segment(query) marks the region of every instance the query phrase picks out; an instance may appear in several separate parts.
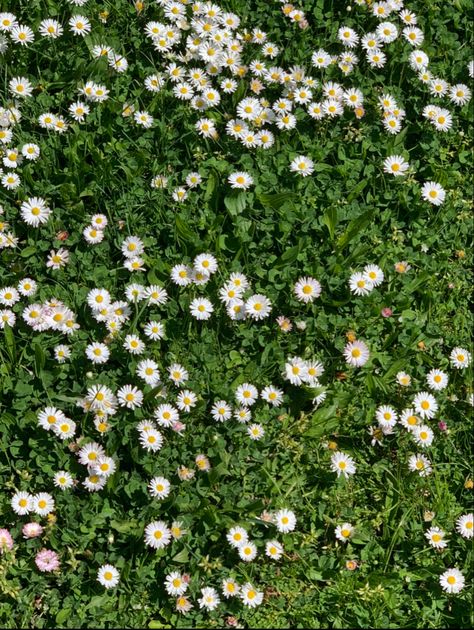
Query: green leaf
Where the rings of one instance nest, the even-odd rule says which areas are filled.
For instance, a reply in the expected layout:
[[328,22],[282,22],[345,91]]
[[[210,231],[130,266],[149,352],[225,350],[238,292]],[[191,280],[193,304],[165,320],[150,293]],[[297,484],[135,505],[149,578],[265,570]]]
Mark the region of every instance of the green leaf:
[[6,323],[4,329],[5,343],[6,349],[12,363],[16,362],[15,361],[16,355],[16,347],[14,335],[11,327]]
[[356,236],[364,230],[366,226],[370,223],[375,212],[375,209],[370,209],[355,219],[350,222],[346,230],[339,238],[337,242],[337,248],[340,250],[347,246],[350,241]]
[[60,626],[68,619],[71,614],[72,610],[69,608],[64,608],[58,612],[55,618],[57,624]]
[[335,229],[338,223],[338,214],[337,209],[334,205],[325,210],[323,217],[323,223],[328,229],[331,240],[334,240],[335,233]]
[[348,195],[347,198],[347,202],[349,203],[351,202],[364,190],[368,183],[368,179],[364,179],[357,184]]
[[230,196],[226,196],[224,199],[224,204],[232,216],[236,216],[244,211],[246,207],[247,203],[247,198],[244,192],[239,194]]
[[35,371],[37,378],[45,365],[46,360],[46,356],[44,351],[41,345],[35,342],[34,347],[35,359],[34,363]]
[[177,215],[175,218],[175,225],[177,234],[180,239],[186,242],[193,243],[198,239],[197,234],[191,230],[187,224]]
[[258,194],[257,197],[260,202],[265,206],[269,206],[275,209],[279,208],[286,202],[291,201],[295,201],[298,197],[297,193],[289,192],[283,192],[285,193],[269,194]]
[[184,549],[181,551],[173,557],[172,558],[173,561],[177,563],[185,563],[189,562],[189,555],[187,549]]

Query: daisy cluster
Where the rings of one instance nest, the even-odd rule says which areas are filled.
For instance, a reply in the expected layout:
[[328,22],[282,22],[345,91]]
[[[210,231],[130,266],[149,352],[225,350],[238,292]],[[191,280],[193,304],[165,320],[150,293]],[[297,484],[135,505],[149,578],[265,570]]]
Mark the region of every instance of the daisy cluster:
[[[95,18],[84,0],[67,0],[59,19],[49,17],[34,24],[21,24],[14,13],[0,12],[0,54],[11,46],[24,56],[38,38],[60,41],[68,35],[88,46],[92,64],[106,63],[107,79],[99,83],[90,75],[80,77],[63,110],[45,109],[31,121],[27,115],[29,105],[46,89],[40,76],[10,76],[8,83],[10,101],[0,108],[0,184],[7,194],[19,196],[8,210],[15,224],[13,229],[0,206],[0,250],[18,250],[30,235],[44,237],[61,211],[46,192],[27,193],[48,153],[28,136],[32,126],[57,146],[119,105],[119,118],[129,132],[154,134],[163,105],[155,95],[164,93],[189,109],[192,131],[213,151],[224,135],[252,154],[279,146],[304,123],[316,126],[345,118],[352,124],[363,119],[370,107],[388,138],[398,135],[410,123],[404,104],[384,88],[369,94],[350,82],[354,70],[383,72],[392,51],[399,44],[426,102],[421,123],[434,132],[447,133],[456,125],[454,108],[468,104],[472,91],[463,83],[451,83],[433,74],[419,18],[399,0],[354,3],[367,12],[367,32],[342,23],[333,41],[316,42],[305,66],[278,66],[283,50],[260,28],[245,29],[240,18],[214,2],[155,0],[141,24],[141,46],[156,69],[144,71],[131,52],[126,56],[110,42],[93,40]],[[63,410],[51,404],[36,407],[37,426],[53,441],[68,448],[72,470],[81,470],[82,478],[62,468],[54,472],[51,482],[58,494],[84,490],[100,493],[120,471],[120,456],[100,443],[109,432],[120,435],[131,418],[136,449],[160,463],[160,450],[169,442],[178,450],[181,439],[199,417],[216,429],[216,440],[225,423],[235,421],[251,444],[262,441],[269,431],[271,415],[293,396],[296,387],[309,389],[315,408],[326,400],[329,363],[343,360],[348,368],[363,368],[377,350],[351,332],[338,356],[319,359],[312,347],[295,357],[285,350],[275,378],[260,381],[242,373],[224,392],[200,391],[186,356],[178,359],[165,354],[167,331],[180,305],[200,332],[210,331],[223,313],[223,325],[257,332],[275,310],[278,296],[254,286],[242,269],[223,273],[218,256],[208,251],[175,260],[166,269],[167,282],[150,279],[156,262],[147,252],[147,236],[133,233],[114,241],[111,216],[89,212],[80,229],[87,247],[107,243],[114,255],[120,251],[120,272],[132,280],[108,289],[101,284],[86,287],[84,303],[74,307],[43,291],[38,280],[27,276],[0,288],[0,329],[11,334],[12,329],[52,335],[55,361],[62,365],[77,357],[93,371],[77,383],[76,409]],[[400,407],[389,399],[374,410],[376,425],[369,427],[372,445],[383,446],[386,436],[408,437],[415,452],[408,457],[408,470],[428,478],[437,468],[428,455],[438,436],[448,429],[444,419],[434,423],[444,405],[443,393],[453,375],[437,366],[426,373],[423,388],[412,392]],[[252,582],[231,576],[216,582],[193,584],[189,573],[168,569],[162,585],[181,614],[195,607],[211,612],[231,597],[252,608],[263,603],[265,593]],[[296,530],[297,518],[293,510],[285,507],[261,514],[261,522],[283,535],[252,540],[245,526],[233,524],[224,536],[232,552],[245,564],[264,556],[275,562],[285,557],[285,536]],[[213,469],[212,452],[189,454],[176,469],[176,478],[157,469],[142,484],[152,509],[176,497],[186,483]],[[160,517],[148,516],[142,537],[145,546],[165,556],[174,542],[193,533],[183,514],[173,521],[165,512]],[[328,293],[325,281],[295,270],[294,281],[279,289],[297,303],[298,312],[314,315]],[[391,280],[381,261],[347,272],[343,279],[350,299],[364,298]],[[55,521],[56,499],[47,492],[14,491],[10,504],[15,515]],[[65,246],[50,250],[44,260],[44,272],[60,285],[63,269],[80,257]],[[171,189],[171,200],[182,205],[208,182],[198,170],[191,170]],[[350,454],[335,448],[326,467],[342,482],[350,483],[360,463]],[[319,168],[312,157],[294,153],[285,158],[289,172],[310,182]],[[115,99],[123,78],[133,68],[139,75],[143,95],[141,103]],[[227,185],[241,195],[258,183],[258,173],[245,170],[226,171]],[[383,160],[383,172],[397,178],[415,175],[413,165],[395,151]],[[438,181],[420,181],[420,198],[436,207],[444,203],[448,194]],[[107,562],[98,568],[96,580],[109,590],[120,585],[121,568]],[[451,567],[438,578],[444,591],[453,595],[461,591],[466,580],[459,570]],[[35,554],[35,565],[43,573],[60,569],[59,554],[44,547]],[[310,27],[308,16],[295,5],[279,1],[284,17],[304,31]],[[457,345],[446,359],[452,370],[463,371],[471,364],[471,352]],[[424,533],[431,547],[441,550],[447,546],[446,531],[435,525]],[[454,529],[465,539],[473,538],[473,514],[459,515]],[[358,526],[342,521],[335,529],[335,538],[344,545],[354,538]],[[22,526],[23,539],[41,538],[49,527],[34,520]],[[152,190],[167,190],[171,178],[152,169],[146,173]],[[15,543],[8,529],[0,529],[0,553],[13,551]],[[117,384],[111,370],[125,353],[128,374]],[[412,376],[399,371],[394,380],[404,394],[412,384]],[[292,331],[292,321],[282,314],[276,320],[282,332]],[[411,267],[405,260],[394,263],[395,273],[406,273]],[[334,67],[341,74],[337,81],[328,77]],[[58,241],[68,240],[68,233],[58,233]],[[306,324],[300,320],[295,327],[303,332]],[[58,343],[64,334],[71,344]],[[135,1],[138,16],[144,7]],[[99,19],[107,24],[106,10]]]

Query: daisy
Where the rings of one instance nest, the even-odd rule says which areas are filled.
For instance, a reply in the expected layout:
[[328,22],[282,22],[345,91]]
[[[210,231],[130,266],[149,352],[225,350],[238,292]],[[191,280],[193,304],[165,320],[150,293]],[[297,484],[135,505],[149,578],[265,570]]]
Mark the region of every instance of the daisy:
[[440,108],[437,112],[436,116],[431,120],[432,123],[438,131],[447,132],[452,126],[453,122],[452,117],[448,110]]
[[54,270],[59,270],[67,264],[69,260],[69,251],[63,248],[56,250],[51,250],[46,263],[46,267],[50,268]]
[[314,301],[321,293],[321,286],[319,282],[313,278],[309,277],[301,277],[297,282],[294,287],[294,292],[298,300],[307,303]]
[[154,341],[158,340],[164,337],[164,327],[162,323],[158,321],[152,320],[146,324],[144,328],[144,334],[150,339]]
[[245,583],[241,588],[240,597],[244,605],[253,608],[259,605],[263,602],[264,593],[255,589],[250,583]]
[[428,447],[432,444],[434,437],[433,431],[426,425],[417,425],[412,432],[413,437],[416,443],[423,448]]
[[14,327],[16,320],[16,316],[13,311],[12,311],[8,309],[1,309],[0,312],[0,329],[4,330],[7,324],[12,328]]
[[[2,185],[9,190],[13,190],[19,187],[21,183],[20,177],[16,173],[12,172],[7,172],[2,176],[1,181]],[[23,217],[26,222],[36,227],[39,223],[45,221],[37,221],[35,216],[34,220],[33,217],[27,217],[31,220],[27,220],[27,218]],[[1,168],[0,171],[1,174]]]
[[225,401],[221,400],[213,404],[211,410],[211,414],[215,421],[224,422],[232,417],[232,409]]
[[420,392],[414,397],[413,402],[413,406],[416,412],[421,418],[426,419],[424,418],[430,419],[434,417],[438,409],[438,404],[435,398],[430,394],[426,392]]
[[305,177],[311,174],[314,170],[314,163],[311,159],[306,156],[297,156],[290,164],[290,171],[297,173]]
[[67,346],[63,344],[59,344],[54,347],[54,357],[58,363],[64,363],[71,358],[71,349]]
[[10,32],[13,27],[17,25],[17,19],[15,15],[11,13],[6,12],[2,12],[0,15],[0,32]]
[[149,113],[145,111],[136,111],[133,116],[136,123],[146,129],[150,128],[153,125],[154,121],[153,117]]
[[20,295],[18,291],[13,287],[6,287],[0,290],[0,304],[7,306],[12,306],[20,300]]
[[56,424],[53,425],[52,429],[54,433],[60,437],[60,439],[65,440],[70,438],[74,436],[76,431],[76,423],[66,417]]
[[177,571],[173,571],[165,577],[165,583],[164,581],[165,588],[168,594],[174,596],[179,596],[183,595],[186,591],[188,587],[188,582],[181,573]]
[[355,474],[356,470],[355,462],[351,456],[339,451],[337,451],[331,455],[331,471],[336,472],[338,477],[342,474],[346,478],[351,475]]
[[232,597],[238,596],[240,592],[240,587],[234,578],[227,578],[222,581],[222,590],[223,594],[226,599]]
[[342,525],[338,525],[335,530],[335,534],[336,538],[342,542],[347,543],[353,535],[354,531],[354,527],[349,523],[343,523]]
[[208,320],[213,312],[214,308],[212,304],[208,299],[204,298],[195,298],[190,305],[190,311],[193,317],[194,317],[198,320]]
[[107,589],[116,587],[119,582],[120,578],[120,574],[118,570],[114,566],[109,564],[105,564],[100,567],[97,574],[97,581],[103,586]]
[[86,357],[90,360],[95,364],[102,364],[107,362],[110,356],[110,352],[106,345],[102,343],[91,343],[86,348]]
[[136,335],[131,334],[126,336],[124,340],[123,347],[130,353],[135,355],[139,355],[143,353],[145,349],[145,345],[143,341]]
[[59,37],[64,33],[63,28],[60,23],[56,20],[52,19],[45,19],[40,22],[39,27],[39,31],[42,36],[48,38],[55,39]]
[[442,390],[446,388],[448,384],[448,375],[444,372],[438,369],[433,369],[427,374],[426,379],[428,386],[432,389],[436,391]]
[[28,539],[35,538],[41,536],[44,530],[44,528],[38,523],[34,522],[30,522],[25,524],[22,529],[23,538]]
[[245,310],[249,317],[256,320],[260,320],[266,317],[270,314],[272,307],[270,300],[265,296],[260,294],[256,294],[249,297],[245,303]]
[[43,516],[47,515],[55,509],[55,503],[53,497],[49,494],[43,492],[33,496],[32,499],[32,511],[39,515]]
[[20,211],[22,219],[29,225],[36,227],[47,222],[51,213],[50,209],[46,204],[44,199],[37,197],[30,197],[20,205]]
[[296,526],[296,517],[294,512],[285,508],[278,511],[273,515],[272,519],[275,524],[278,531],[282,533],[286,533],[290,532],[294,530]]
[[122,242],[121,247],[121,251],[123,255],[127,258],[132,258],[141,255],[144,251],[144,245],[142,240],[135,236],[129,236]]
[[36,144],[32,143],[28,143],[23,145],[21,151],[23,156],[28,160],[32,161],[37,159],[40,155],[40,147]]
[[26,492],[18,492],[13,495],[11,501],[11,507],[15,513],[21,516],[25,515],[32,511],[33,511],[33,496]]
[[429,181],[424,183],[421,190],[422,196],[424,200],[429,202],[434,205],[439,206],[444,202],[446,194],[445,190],[437,182]]
[[190,602],[188,598],[184,596],[181,596],[176,599],[176,610],[181,613],[184,614],[190,611],[193,607],[192,603]]
[[235,393],[235,397],[238,402],[243,405],[247,406],[251,406],[257,401],[258,397],[258,391],[252,384],[244,383],[238,387]]
[[22,98],[30,97],[33,91],[33,86],[29,80],[23,77],[14,77],[9,82],[9,87],[10,91],[13,95]]
[[196,407],[197,400],[197,396],[192,391],[188,390],[183,390],[178,394],[177,398],[176,403],[178,407],[181,411],[189,412],[195,405]]
[[400,415],[400,422],[408,431],[412,431],[416,426],[420,424],[420,419],[415,413],[413,409],[409,408],[404,410]]
[[280,406],[283,400],[283,391],[280,390],[271,385],[264,388],[261,393],[261,398],[273,406],[277,407]]
[[243,172],[236,172],[229,175],[228,180],[232,188],[237,189],[241,189],[246,190],[252,186],[254,182],[252,178],[249,173]]
[[265,550],[266,555],[270,558],[274,560],[279,560],[282,556],[284,552],[283,547],[279,542],[275,540],[271,540],[266,543]]
[[27,26],[23,25],[13,25],[10,30],[10,34],[12,41],[16,44],[25,45],[25,46],[34,41],[35,38],[32,29]]
[[460,533],[462,537],[469,539],[473,537],[474,533],[474,527],[473,514],[469,513],[461,516],[456,520],[456,530]]
[[302,359],[298,357],[294,357],[289,360],[285,365],[285,377],[291,384],[296,385],[301,385],[307,378],[307,368],[306,364]]
[[185,383],[189,377],[188,371],[184,367],[177,363],[173,363],[172,365],[168,367],[168,372],[170,380],[172,380],[174,384],[178,386]]
[[147,359],[138,363],[136,371],[137,375],[141,378],[148,384],[154,387],[159,383],[160,379],[160,375],[158,365],[154,360]]
[[445,532],[438,527],[432,527],[425,532],[425,536],[428,540],[431,546],[437,549],[442,549],[447,546],[447,542],[445,539]]
[[393,155],[385,159],[384,164],[384,171],[395,176],[404,176],[410,165],[406,162],[402,156],[397,155]]
[[462,84],[456,84],[451,87],[449,91],[449,97],[452,102],[456,105],[461,106],[465,104],[470,101],[471,95],[471,91],[466,85]]
[[157,430],[153,428],[148,429],[150,430],[140,432],[139,440],[141,445],[148,451],[156,452],[160,450],[163,444],[163,438],[161,433]]
[[261,424],[256,423],[251,425],[247,428],[247,433],[251,439],[256,441],[262,439],[263,435],[264,437],[265,432]]
[[338,37],[342,44],[347,47],[352,48],[356,46],[359,40],[357,33],[352,29],[348,27],[342,26],[338,31]]
[[363,296],[367,295],[371,293],[374,287],[373,283],[364,273],[356,272],[351,275],[349,279],[349,286],[352,293],[359,296]]
[[64,471],[58,471],[54,476],[53,481],[55,486],[61,489],[61,490],[65,490],[70,488],[74,485],[74,481],[72,477],[68,472]]
[[444,591],[450,594],[456,594],[460,592],[464,587],[465,583],[465,579],[462,573],[456,568],[451,568],[453,569],[449,569],[439,576],[439,582],[441,586]]
[[73,15],[69,21],[70,30],[72,31],[75,36],[84,36],[88,34],[91,30],[91,25],[89,21],[85,16],[79,15]]
[[418,472],[419,475],[423,477],[431,475],[432,470],[431,463],[429,459],[425,456],[420,454],[410,456],[408,463],[409,470],[413,472]]
[[154,412],[154,416],[158,424],[163,427],[170,427],[179,420],[179,414],[177,410],[171,405],[167,404],[162,404],[157,407]]
[[369,264],[364,267],[363,273],[367,280],[371,282],[374,287],[378,286],[383,282],[384,278],[384,274],[382,270],[379,266],[375,265],[371,265]]
[[148,300],[149,304],[157,305],[161,305],[165,304],[168,300],[168,295],[165,289],[157,285],[152,285],[148,287],[144,291],[145,296]]
[[463,348],[459,347],[455,347],[450,354],[450,361],[452,366],[458,369],[465,369],[470,365],[471,361],[471,353],[467,350]]
[[389,406],[383,405],[377,408],[376,414],[376,418],[380,426],[384,427],[391,426],[393,427],[397,421],[397,414],[395,410]]
[[118,390],[117,394],[117,398],[120,406],[133,410],[141,406],[143,401],[143,394],[137,387],[129,385],[125,385]]
[[201,273],[205,274],[210,275],[216,272],[218,268],[218,264],[216,258],[212,255],[207,253],[203,253],[195,257],[193,264],[194,270]]
[[171,487],[169,481],[163,477],[158,476],[152,478],[149,483],[148,486],[151,496],[160,499],[164,499],[169,495]]
[[357,340],[347,344],[344,349],[344,356],[347,363],[352,366],[359,367],[364,365],[369,359],[370,353],[368,348],[366,344],[362,341]]
[[248,533],[244,528],[239,526],[234,526],[236,527],[231,528],[227,534],[226,537],[228,541],[233,547],[237,548],[248,541]]
[[171,533],[169,529],[163,521],[154,521],[146,526],[145,531],[145,543],[149,546],[155,549],[160,549],[166,546],[170,543],[171,537]]
[[257,554],[257,549],[255,544],[249,541],[243,543],[237,547],[238,552],[241,559],[246,562],[250,562],[256,558]]
[[94,474],[108,478],[113,475],[116,469],[116,464],[113,458],[109,457],[105,455],[100,455],[94,464],[91,468],[91,470]]
[[215,589],[209,587],[201,588],[201,598],[198,599],[199,607],[211,611],[218,607],[220,603],[220,599]]

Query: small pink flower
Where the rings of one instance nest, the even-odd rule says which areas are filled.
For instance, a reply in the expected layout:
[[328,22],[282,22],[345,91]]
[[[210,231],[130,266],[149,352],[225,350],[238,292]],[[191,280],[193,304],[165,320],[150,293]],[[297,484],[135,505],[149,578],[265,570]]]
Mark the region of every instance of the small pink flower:
[[381,313],[382,317],[387,318],[392,316],[393,312],[389,307],[385,307],[381,309]]
[[175,421],[172,426],[173,431],[180,433],[186,430],[186,424],[179,421]]
[[35,562],[39,570],[43,572],[51,572],[59,568],[60,565],[59,560],[57,553],[51,550],[43,549],[37,553],[35,558]]
[[0,555],[6,550],[10,551],[14,547],[14,542],[9,530],[2,528],[0,531]]
[[43,533],[43,527],[38,523],[34,522],[30,522],[25,524],[22,529],[22,532],[25,539],[35,538],[39,536]]
[[438,423],[438,427],[440,430],[441,431],[446,431],[447,429],[447,423],[443,421],[439,421]]

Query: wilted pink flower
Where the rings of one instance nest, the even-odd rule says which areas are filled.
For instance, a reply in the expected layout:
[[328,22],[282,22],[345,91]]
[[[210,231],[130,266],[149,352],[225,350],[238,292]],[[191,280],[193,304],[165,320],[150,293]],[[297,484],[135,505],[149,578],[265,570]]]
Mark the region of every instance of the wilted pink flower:
[[173,432],[174,431],[180,433],[186,430],[186,424],[179,421],[175,421],[172,425]]
[[0,554],[1,554],[6,550],[10,550],[13,548],[14,542],[9,530],[3,528],[1,529],[0,530]]
[[446,431],[447,429],[447,423],[443,421],[439,421],[438,424],[438,428],[442,431]]
[[279,316],[276,320],[278,325],[283,332],[289,332],[291,331],[293,327],[291,321],[287,318],[283,316]]
[[389,307],[385,307],[381,309],[381,313],[382,317],[387,318],[392,316],[393,312]]
[[43,527],[38,523],[34,522],[30,522],[25,524],[22,529],[22,532],[25,539],[34,538],[40,536],[43,532]]
[[59,568],[60,564],[58,554],[52,550],[42,549],[37,553],[35,558],[35,562],[39,570],[43,572],[51,572]]

